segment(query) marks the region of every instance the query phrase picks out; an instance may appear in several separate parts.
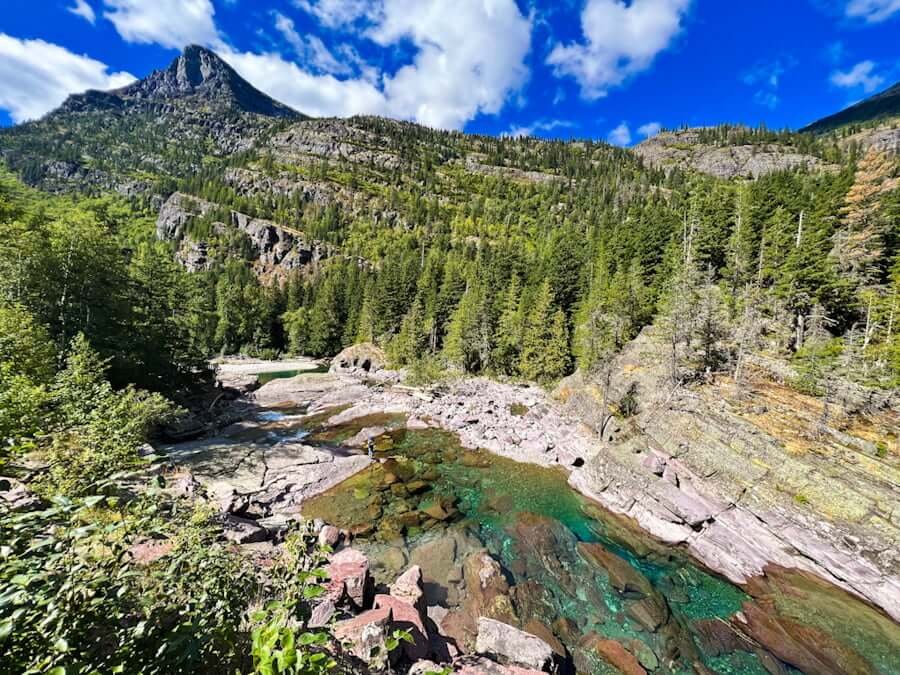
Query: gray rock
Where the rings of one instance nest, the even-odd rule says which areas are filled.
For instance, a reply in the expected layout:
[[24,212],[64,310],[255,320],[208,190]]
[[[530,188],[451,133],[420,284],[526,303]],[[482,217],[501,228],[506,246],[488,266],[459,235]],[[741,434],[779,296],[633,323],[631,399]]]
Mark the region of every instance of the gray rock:
[[224,535],[228,540],[238,544],[245,544],[264,541],[268,538],[268,533],[266,529],[262,527],[252,520],[228,514],[224,520]]
[[516,665],[541,671],[548,671],[553,663],[553,652],[550,646],[539,638],[507,624],[481,616],[478,621],[478,633],[476,643],[477,653],[495,658],[504,663]]

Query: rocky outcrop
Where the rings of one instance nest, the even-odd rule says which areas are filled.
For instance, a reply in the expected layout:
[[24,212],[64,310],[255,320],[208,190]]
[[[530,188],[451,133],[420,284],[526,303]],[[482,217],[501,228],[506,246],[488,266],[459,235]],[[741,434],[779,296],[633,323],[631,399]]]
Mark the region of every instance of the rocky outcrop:
[[41,501],[37,496],[33,495],[23,483],[13,478],[0,476],[0,503],[6,509],[13,512],[33,510],[41,506]]
[[[900,483],[896,468],[865,453],[865,445],[847,446],[847,432],[817,439],[818,452],[796,450],[811,445],[801,437],[778,436],[786,429],[797,429],[797,415],[814,402],[794,400],[795,394],[769,383],[741,396],[717,386],[672,389],[667,383],[662,348],[649,329],[624,350],[616,365],[611,401],[634,385],[638,401],[638,414],[629,421],[608,426],[603,442],[588,422],[598,419],[599,395],[594,385],[576,377],[564,382],[557,392],[564,405],[557,405],[538,388],[514,387],[482,379],[460,380],[424,392],[401,387],[369,388],[344,375],[327,394],[304,391],[302,380],[265,385],[256,396],[311,403],[311,409],[344,404],[341,421],[381,412],[403,413],[456,433],[465,447],[483,448],[514,459],[547,466],[562,465],[570,470],[569,484],[614,513],[633,519],[639,526],[665,543],[684,546],[701,562],[739,585],[764,573],[769,563],[808,571],[900,617],[900,582],[897,575],[897,534],[894,486]],[[773,430],[759,413],[764,407],[776,422]],[[881,410],[888,428],[897,411]],[[809,413],[809,429],[821,414],[813,406]],[[835,453],[831,460],[821,450]]]
[[[570,475],[570,485],[614,512],[633,518],[642,528],[669,544],[684,544],[697,559],[739,585],[764,573],[769,563],[809,571],[881,607],[900,619],[900,559],[897,555],[900,527],[894,505],[900,469],[877,460],[860,437],[857,441],[846,431],[820,429],[821,404],[775,383],[761,381],[737,392],[730,383],[673,388],[667,378],[665,354],[652,329],[647,329],[617,358],[610,401],[629,391],[636,392],[639,414],[622,426],[584,466]],[[581,417],[599,419],[600,391],[577,375],[562,383],[556,394]],[[897,412],[887,407],[868,416],[888,429],[900,423]]]
[[696,130],[687,130],[675,132],[664,132],[646,140],[634,147],[633,151],[650,165],[660,169],[689,168],[721,178],[756,178],[770,173],[803,167],[815,170],[829,168],[824,162],[815,156],[803,154],[788,146],[775,144],[755,145],[732,145],[716,146],[702,143]]
[[[308,238],[300,232],[266,220],[254,218],[242,213],[225,209],[227,216],[224,221],[213,223],[212,232],[223,235],[229,227],[244,233],[251,244],[255,270],[260,276],[281,278],[293,271],[312,268],[335,254],[335,249],[331,246]],[[189,271],[201,271],[209,268],[213,261],[208,258],[208,246],[206,242],[195,240],[190,234],[190,226],[196,219],[209,218],[223,210],[212,202],[176,192],[171,195],[161,208],[157,219],[156,230],[158,239],[166,241],[176,241],[179,245],[177,257]]]
[[384,351],[373,343],[361,343],[346,348],[333,358],[330,369],[331,373],[365,377],[377,377],[380,372],[385,370],[387,361]]
[[[241,517],[251,515],[260,518],[276,514],[296,514],[303,501],[332,487],[366,467],[372,461],[364,455],[338,456],[326,450],[314,448],[288,438],[278,443],[266,442],[267,430],[276,429],[278,424],[246,422],[229,427],[228,434],[164,447],[170,459],[180,466],[190,469],[196,479],[223,508]],[[256,437],[259,442],[236,443],[235,439]]]

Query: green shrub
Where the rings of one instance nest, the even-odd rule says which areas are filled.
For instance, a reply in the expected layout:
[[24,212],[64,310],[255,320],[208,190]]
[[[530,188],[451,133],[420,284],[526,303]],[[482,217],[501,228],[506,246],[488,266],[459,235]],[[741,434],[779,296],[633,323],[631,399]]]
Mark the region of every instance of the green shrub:
[[[0,672],[33,673],[173,673],[234,671],[247,651],[246,638],[240,627],[254,587],[253,576],[244,561],[215,541],[216,530],[209,526],[209,514],[191,509],[164,507],[148,496],[120,510],[112,499],[95,496],[76,500],[57,497],[46,510],[10,515],[0,520],[0,653]],[[130,547],[152,535],[167,538],[172,550],[158,560],[142,565],[133,560]]]

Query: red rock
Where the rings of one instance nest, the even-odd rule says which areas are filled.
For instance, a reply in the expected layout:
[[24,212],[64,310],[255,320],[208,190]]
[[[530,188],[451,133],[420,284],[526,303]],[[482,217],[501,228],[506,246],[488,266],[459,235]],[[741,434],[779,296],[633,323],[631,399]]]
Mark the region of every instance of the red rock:
[[148,565],[169,554],[174,549],[174,543],[170,540],[166,539],[164,540],[147,540],[133,545],[129,551],[134,562],[139,565]]
[[625,675],[647,675],[646,670],[641,666],[636,657],[626,650],[622,644],[614,640],[604,639],[595,633],[590,633],[581,640],[580,647],[594,652]]
[[388,657],[384,648],[385,632],[392,619],[391,609],[386,607],[367,611],[354,618],[339,622],[334,626],[333,635],[340,642],[349,643],[351,652],[359,658],[371,663],[373,659],[384,660]]
[[654,594],[653,586],[648,579],[626,561],[608,550],[600,544],[580,542],[577,549],[587,561],[606,570],[611,584],[617,590],[623,594],[648,597]]
[[338,601],[345,594],[358,609],[363,607],[369,583],[369,563],[365,555],[353,548],[346,548],[333,555],[326,569],[330,580],[327,585],[328,596]]
[[760,604],[748,602],[743,605],[742,615],[746,622],[736,624],[781,660],[806,673],[872,673],[876,672],[870,663],[859,653],[832,637],[817,629],[774,614],[774,609],[771,614]]
[[394,583],[390,587],[390,595],[406,602],[414,607],[418,610],[419,614],[424,616],[426,609],[426,605],[424,591],[422,570],[419,566],[414,565],[398,577]]
[[539,638],[548,645],[550,646],[554,653],[565,659],[567,653],[566,648],[547,625],[536,619],[531,618],[527,621],[523,627],[524,631]]
[[513,665],[501,665],[483,656],[467,655],[454,659],[453,664],[453,671],[454,675],[544,675],[543,671],[536,670]]
[[403,600],[390,595],[380,594],[375,596],[374,605],[376,609],[390,609],[392,617],[390,624],[392,629],[404,630],[409,632],[413,642],[402,642],[402,647],[405,655],[412,661],[425,658],[428,654],[429,648],[428,633],[418,610],[412,605]]

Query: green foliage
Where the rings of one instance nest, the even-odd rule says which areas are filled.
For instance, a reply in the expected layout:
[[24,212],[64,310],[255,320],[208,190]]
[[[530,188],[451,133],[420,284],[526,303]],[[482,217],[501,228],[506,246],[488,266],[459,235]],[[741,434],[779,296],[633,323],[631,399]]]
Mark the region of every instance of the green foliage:
[[[8,515],[0,520],[0,613],[1,671],[27,674],[50,672],[82,673],[111,672],[155,674],[225,671],[239,666],[243,642],[240,624],[252,589],[252,576],[242,559],[214,542],[215,530],[208,525],[208,514],[165,506],[150,497],[121,508],[110,498],[96,497],[74,500],[58,497],[44,510]],[[140,565],[129,552],[151,532],[163,538],[171,550],[157,561]]]
[[327,631],[307,629],[311,602],[326,592],[322,583],[326,576],[324,566],[328,549],[315,545],[315,538],[307,525],[301,523],[300,528],[289,533],[282,547],[281,555],[268,572],[270,600],[251,615],[251,652],[255,672],[264,675],[293,674],[312,675],[330,672],[338,664],[324,648],[331,642]]
[[89,345],[83,335],[78,335],[73,341],[67,357],[65,368],[57,375],[51,387],[49,404],[52,434],[46,451],[50,469],[43,486],[44,491],[75,495],[83,494],[95,488],[98,482],[139,463],[137,449],[153,427],[172,418],[176,411],[172,404],[160,395],[142,391],[129,386],[121,390],[114,390],[105,376],[107,365]]
[[806,345],[794,356],[793,363],[798,373],[797,377],[792,379],[790,383],[798,391],[814,396],[823,396],[826,392],[825,386],[827,374],[834,371],[837,362],[843,350],[843,342],[839,339],[813,341]]

